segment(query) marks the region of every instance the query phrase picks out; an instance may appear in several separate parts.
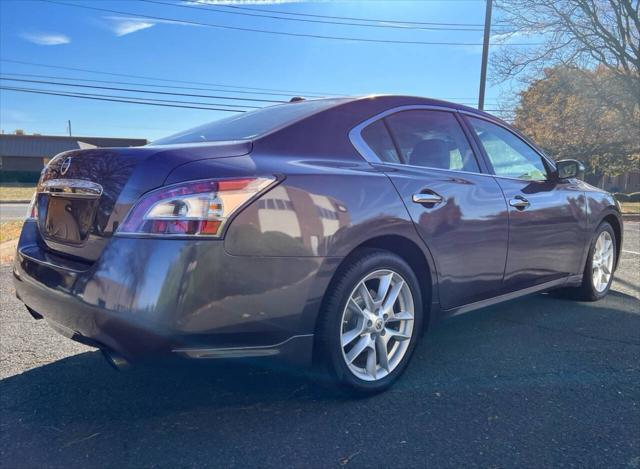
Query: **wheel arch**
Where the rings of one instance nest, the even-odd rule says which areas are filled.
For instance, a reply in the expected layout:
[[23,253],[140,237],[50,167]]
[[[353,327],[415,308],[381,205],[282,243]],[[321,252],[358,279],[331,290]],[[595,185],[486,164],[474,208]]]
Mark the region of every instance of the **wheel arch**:
[[620,256],[622,244],[622,235],[623,237],[622,229],[622,225],[618,217],[614,213],[609,213],[603,217],[597,226],[600,226],[603,222],[607,222],[612,228],[614,232],[616,240],[616,251],[615,264],[614,269],[617,268]]
[[[353,248],[341,261],[335,270],[322,298],[320,309],[315,321],[314,332],[317,332],[326,304],[327,299],[335,282],[354,257],[363,249],[378,249],[394,253],[407,262],[415,274],[421,287],[424,319],[423,324],[427,329],[433,317],[433,310],[434,298],[437,299],[436,274],[433,266],[424,250],[412,240],[404,236],[395,235],[379,235],[362,242]],[[314,357],[317,355],[314,349]]]

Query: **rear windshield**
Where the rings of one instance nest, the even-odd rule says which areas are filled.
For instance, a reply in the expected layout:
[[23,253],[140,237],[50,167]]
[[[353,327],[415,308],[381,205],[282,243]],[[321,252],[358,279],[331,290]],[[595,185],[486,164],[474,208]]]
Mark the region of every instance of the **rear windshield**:
[[152,145],[161,145],[218,141],[251,139],[333,106],[343,99],[321,99],[289,103],[272,106],[253,111],[235,115],[196,127],[152,142]]

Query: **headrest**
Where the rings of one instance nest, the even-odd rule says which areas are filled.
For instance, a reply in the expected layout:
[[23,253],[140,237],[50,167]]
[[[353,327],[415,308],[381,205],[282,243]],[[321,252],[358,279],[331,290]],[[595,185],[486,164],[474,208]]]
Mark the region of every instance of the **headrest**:
[[422,140],[416,144],[409,156],[409,164],[417,166],[440,168],[441,169],[450,169],[450,146],[446,141],[438,139],[430,139],[426,140]]

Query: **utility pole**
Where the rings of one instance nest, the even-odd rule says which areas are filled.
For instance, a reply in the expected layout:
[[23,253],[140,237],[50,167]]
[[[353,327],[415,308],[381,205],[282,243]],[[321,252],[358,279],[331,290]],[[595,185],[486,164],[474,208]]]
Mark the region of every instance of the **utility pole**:
[[484,34],[482,56],[481,71],[479,92],[478,109],[483,110],[484,106],[486,80],[487,66],[489,47],[490,33],[491,25],[492,3],[493,0],[486,0],[485,22],[484,29]]
[[72,133],[71,122],[72,121],[68,120],[68,131],[70,138],[72,135]]

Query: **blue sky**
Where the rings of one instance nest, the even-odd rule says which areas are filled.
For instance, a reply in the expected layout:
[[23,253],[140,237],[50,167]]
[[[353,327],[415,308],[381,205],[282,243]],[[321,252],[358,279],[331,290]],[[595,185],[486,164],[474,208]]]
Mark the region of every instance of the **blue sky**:
[[[477,0],[440,1],[302,2],[246,2],[210,1],[214,6],[203,9],[185,8],[128,0],[60,1],[119,11],[119,13],[91,10],[29,0],[0,0],[0,58],[5,59],[186,82],[200,82],[208,85],[167,82],[42,67],[0,61],[2,75],[25,74],[164,85],[223,89],[220,85],[299,91],[340,94],[400,93],[434,97],[469,103],[477,102],[481,47],[473,45],[456,46],[366,43],[299,37],[292,37],[198,26],[177,21],[191,21],[305,34],[358,37],[408,41],[482,43],[482,31],[443,31],[362,27],[278,20],[225,13],[220,11],[258,12],[223,8],[214,4],[233,4],[284,12],[409,21],[483,24],[485,3]],[[70,119],[74,135],[141,137],[152,140],[174,132],[229,115],[225,112],[157,107],[3,91],[0,95],[0,126],[5,133],[19,128],[28,133],[65,134]],[[2,81],[3,86],[128,96],[141,95],[117,91],[78,89],[53,85]],[[240,94],[246,87],[227,92],[163,89],[174,92],[283,99],[287,97]],[[221,102],[239,105],[265,105],[253,102],[147,95],[147,98]],[[502,89],[488,86],[486,108],[495,108]],[[153,20],[137,17],[132,14],[152,15],[166,20]],[[102,86],[131,87],[122,85],[97,83]],[[20,77],[30,79],[56,81],[48,78]],[[170,4],[177,0],[159,0]]]

